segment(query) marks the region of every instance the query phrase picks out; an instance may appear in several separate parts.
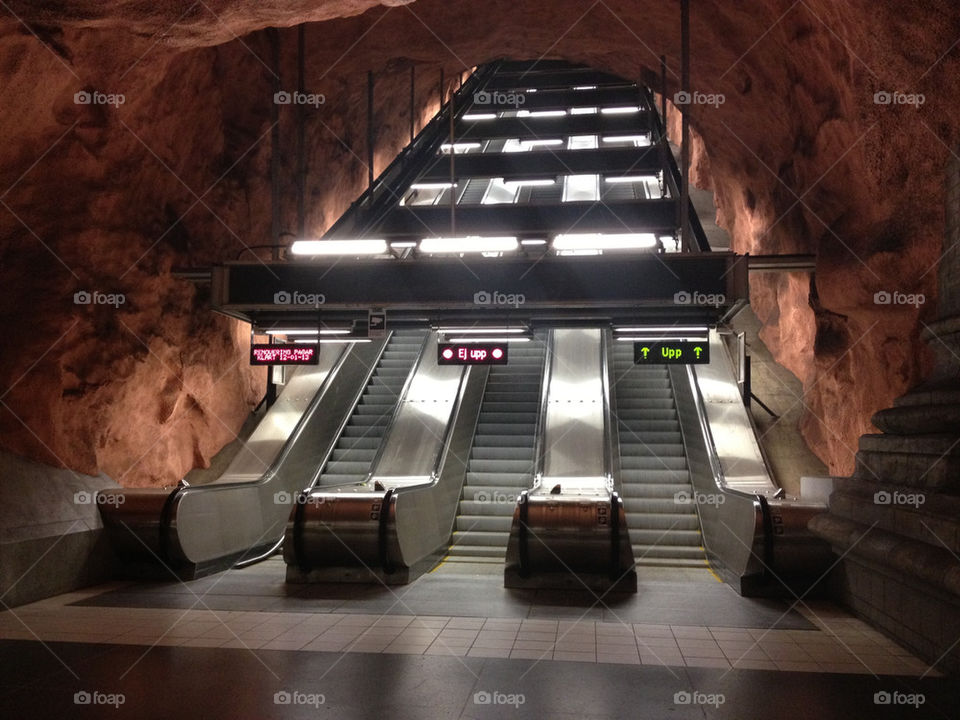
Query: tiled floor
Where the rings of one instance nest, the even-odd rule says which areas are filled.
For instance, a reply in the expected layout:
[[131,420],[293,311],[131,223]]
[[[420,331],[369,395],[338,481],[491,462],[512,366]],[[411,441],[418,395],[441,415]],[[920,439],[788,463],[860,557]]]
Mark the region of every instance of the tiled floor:
[[960,718],[960,697],[952,678],[944,678],[888,639],[829,603],[744,600],[705,573],[646,573],[636,596],[598,598],[586,593],[507,593],[489,572],[449,566],[406,587],[286,586],[281,562],[273,561],[189,583],[114,583],[0,612],[0,716],[7,718],[142,718],[197,717],[228,720],[315,717],[435,720],[489,718],[572,720],[623,718],[742,720],[769,716],[782,720],[874,718]]
[[[405,654],[685,667],[894,675],[936,675],[936,671],[866,624],[827,604],[808,603],[800,612],[809,622],[804,629],[765,626],[745,627],[615,621],[590,618],[582,606],[578,617],[547,619],[529,609],[524,617],[502,617],[350,612],[349,605],[332,612],[320,605],[315,612],[209,609],[206,594],[188,594],[188,607],[132,607],[88,604],[109,593],[116,597],[132,584],[120,583],[61,596],[0,613],[0,639],[168,646],[235,648],[311,652]],[[398,590],[393,609],[401,605],[403,590]],[[242,583],[233,586],[231,593],[242,589]]]

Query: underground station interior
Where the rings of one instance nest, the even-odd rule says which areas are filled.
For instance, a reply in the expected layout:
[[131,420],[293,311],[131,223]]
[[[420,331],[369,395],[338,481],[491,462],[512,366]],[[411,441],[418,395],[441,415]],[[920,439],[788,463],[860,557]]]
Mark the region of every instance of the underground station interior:
[[949,0],[921,3],[697,2],[286,3],[227,0],[210,4],[1,3],[0,251],[6,333],[0,382],[0,711],[5,718],[937,718],[960,717],[960,220],[960,16]]

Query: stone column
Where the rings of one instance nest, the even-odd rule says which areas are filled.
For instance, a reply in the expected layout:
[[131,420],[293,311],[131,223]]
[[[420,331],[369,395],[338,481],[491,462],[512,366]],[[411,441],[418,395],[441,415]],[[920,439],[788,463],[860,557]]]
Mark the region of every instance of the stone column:
[[951,155],[946,180],[946,223],[943,254],[938,270],[939,295],[937,319],[926,327],[921,337],[935,355],[934,369],[925,381],[873,417],[873,424],[884,432],[861,436],[853,477],[837,480],[827,513],[811,520],[810,529],[829,542],[842,558],[831,578],[839,600],[942,670],[960,673],[960,534],[960,160]]

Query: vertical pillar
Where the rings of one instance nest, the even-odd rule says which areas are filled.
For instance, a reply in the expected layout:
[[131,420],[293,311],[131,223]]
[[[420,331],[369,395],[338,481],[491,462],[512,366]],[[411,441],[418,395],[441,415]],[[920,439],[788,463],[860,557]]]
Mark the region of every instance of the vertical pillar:
[[[295,106],[297,114],[297,151],[298,155],[297,170],[297,237],[302,239],[305,235],[305,194],[306,172],[306,152],[305,129],[306,107],[304,103],[300,103]],[[305,78],[305,24],[301,23],[298,27],[298,43],[297,47],[298,59],[298,90],[302,95],[306,93]]]
[[409,109],[409,113],[410,129],[409,127],[410,142],[413,142],[415,135],[415,120],[414,116],[415,110],[415,66],[411,64],[410,71],[410,86]]
[[268,28],[267,35],[271,47],[272,69],[273,76],[272,83],[274,98],[271,108],[271,150],[270,167],[271,189],[271,231],[272,241],[271,256],[273,260],[280,260],[280,235],[281,231],[280,212],[280,196],[281,152],[280,143],[281,139],[280,130],[280,107],[277,101],[277,94],[281,92],[280,43],[279,32],[277,28]]
[[373,187],[374,177],[374,144],[375,140],[374,121],[374,78],[372,70],[367,72],[367,128],[368,172],[368,188]]
[[[690,231],[689,216],[689,184],[690,138],[688,111],[689,104],[682,112],[681,176],[682,180],[681,195],[681,237],[683,249],[687,251],[694,250]],[[681,92],[690,93],[690,33],[689,0],[681,0]]]

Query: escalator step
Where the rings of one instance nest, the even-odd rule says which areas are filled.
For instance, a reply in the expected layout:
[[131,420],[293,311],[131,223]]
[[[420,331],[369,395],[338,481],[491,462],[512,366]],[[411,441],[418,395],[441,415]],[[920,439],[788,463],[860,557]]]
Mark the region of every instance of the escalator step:
[[634,530],[682,530],[699,532],[699,520],[696,513],[681,514],[676,512],[670,513],[650,513],[626,512],[627,525],[633,538]]
[[687,462],[685,456],[630,455],[621,455],[621,466],[623,469],[636,470],[687,470]]

